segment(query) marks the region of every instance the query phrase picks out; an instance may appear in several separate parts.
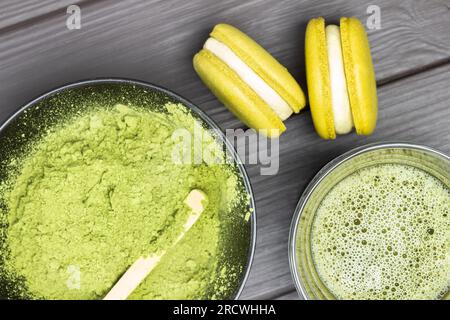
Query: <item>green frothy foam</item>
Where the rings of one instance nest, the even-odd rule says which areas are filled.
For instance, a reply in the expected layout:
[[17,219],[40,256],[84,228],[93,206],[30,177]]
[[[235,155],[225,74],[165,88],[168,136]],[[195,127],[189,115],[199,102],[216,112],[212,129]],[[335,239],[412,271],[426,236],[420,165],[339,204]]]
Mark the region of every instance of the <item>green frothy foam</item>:
[[316,213],[311,236],[313,258],[317,272],[323,282],[333,295],[341,299],[440,299],[447,293],[450,287],[450,190],[439,180],[427,173],[414,167],[396,164],[385,164],[362,169],[342,180],[325,196]]

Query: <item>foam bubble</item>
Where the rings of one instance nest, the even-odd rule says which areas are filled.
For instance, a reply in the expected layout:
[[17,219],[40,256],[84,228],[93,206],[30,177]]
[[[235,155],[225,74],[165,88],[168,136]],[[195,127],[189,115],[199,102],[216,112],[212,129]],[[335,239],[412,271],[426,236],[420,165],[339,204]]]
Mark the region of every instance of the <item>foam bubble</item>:
[[363,169],[347,177],[340,182],[325,196],[316,213],[312,231],[312,249],[314,262],[318,273],[324,283],[335,296],[342,299],[432,299],[441,298],[450,288],[450,190],[438,179],[419,169],[409,166],[394,164],[384,164]]

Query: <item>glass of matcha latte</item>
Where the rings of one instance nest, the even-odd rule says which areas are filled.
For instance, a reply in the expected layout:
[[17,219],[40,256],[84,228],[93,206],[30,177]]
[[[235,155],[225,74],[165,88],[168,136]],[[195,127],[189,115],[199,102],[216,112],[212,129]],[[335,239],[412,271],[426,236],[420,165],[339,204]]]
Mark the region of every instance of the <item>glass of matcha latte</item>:
[[291,228],[289,253],[292,273],[298,291],[305,299],[450,299],[450,157],[427,147],[400,143],[371,145],[353,150],[335,159],[321,170],[306,189],[298,204]]

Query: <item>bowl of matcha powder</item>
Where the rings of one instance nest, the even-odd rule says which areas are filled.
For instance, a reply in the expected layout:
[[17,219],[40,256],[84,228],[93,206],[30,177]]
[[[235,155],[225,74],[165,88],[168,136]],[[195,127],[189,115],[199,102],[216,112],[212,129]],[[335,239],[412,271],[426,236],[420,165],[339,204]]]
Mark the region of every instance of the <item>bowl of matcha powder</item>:
[[[48,93],[33,101],[21,109],[0,127],[0,299],[40,299],[73,300],[102,299],[133,263],[139,258],[167,251],[155,267],[127,298],[135,300],[162,299],[234,299],[239,297],[248,274],[254,251],[256,223],[253,196],[247,175],[234,150],[218,127],[203,112],[186,100],[165,89],[137,81],[114,79],[102,79],[71,84]],[[184,200],[192,189],[201,189],[207,196],[207,204],[198,220],[175,246],[170,246],[179,235],[189,214],[189,209]]]

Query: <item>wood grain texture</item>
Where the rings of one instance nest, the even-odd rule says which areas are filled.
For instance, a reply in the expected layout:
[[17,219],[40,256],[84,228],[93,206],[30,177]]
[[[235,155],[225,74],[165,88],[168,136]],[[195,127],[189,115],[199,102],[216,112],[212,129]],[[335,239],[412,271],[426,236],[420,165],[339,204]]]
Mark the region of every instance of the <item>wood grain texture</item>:
[[424,144],[450,154],[450,92],[447,87],[450,82],[450,64],[380,87],[378,91],[379,101],[379,123],[376,131],[371,137],[361,137],[353,133],[339,138],[334,141],[321,140],[315,133],[309,117],[309,112],[287,121],[287,132],[280,137],[280,170],[276,176],[260,176],[258,167],[248,168],[255,194],[258,216],[258,239],[255,260],[249,280],[243,294],[243,298],[272,298],[294,289],[288,263],[288,250],[287,246],[290,222],[299,197],[312,177],[327,163],[337,156],[355,147],[373,142],[390,141],[402,141],[420,144]]
[[40,17],[47,17],[53,13],[62,14],[66,11],[68,5],[84,3],[79,0],[61,0],[57,1],[53,0],[42,0],[38,1],[32,0],[19,1],[15,0],[2,0],[0,3],[0,31],[1,31],[7,28],[20,28],[22,23],[34,21]]
[[275,300],[302,300],[299,296],[297,292],[295,291],[290,291],[288,292],[283,294],[276,297]]
[[258,211],[258,246],[251,274],[242,298],[286,298],[293,297],[287,258],[288,227],[297,201],[301,192],[312,177],[323,165],[341,153],[359,145],[380,140],[405,140],[437,147],[446,152],[450,152],[450,94],[447,87],[450,80],[450,71],[447,64],[450,60],[450,4],[447,0],[409,1],[358,1],[354,0],[320,1],[291,0],[285,1],[196,0],[108,1],[103,0],[69,1],[80,5],[82,12],[82,30],[69,31],[66,27],[65,1],[22,1],[2,0],[0,4],[0,123],[23,104],[38,95],[60,85],[83,79],[99,77],[128,77],[155,83],[169,88],[191,100],[204,110],[223,128],[242,127],[241,123],[222,106],[202,84],[192,69],[191,57],[202,45],[213,25],[219,22],[228,22],[242,29],[262,44],[292,72],[305,90],[303,44],[305,27],[310,18],[321,15],[329,22],[336,23],[340,16],[358,16],[364,23],[367,18],[366,10],[369,4],[379,5],[381,12],[381,29],[368,31],[379,87],[380,109],[379,125],[375,134],[367,139],[352,134],[333,141],[321,141],[314,132],[309,112],[305,111],[287,121],[288,130],[280,139],[280,170],[277,176],[260,176],[258,166],[248,166],[256,198]]
[[[188,1],[172,0],[144,1],[129,0],[125,1],[89,1],[82,5],[82,30],[68,30],[65,25],[66,15],[64,11],[27,24],[18,29],[14,28],[5,33],[0,32],[0,65],[2,85],[0,89],[2,100],[0,107],[0,117],[10,114],[20,105],[50,88],[81,79],[97,77],[125,77],[136,78],[165,86],[192,100],[205,110],[224,128],[240,126],[240,122],[225,109],[202,84],[193,71],[191,60],[194,53],[199,50],[214,24],[225,21],[239,27],[257,40],[287,66],[305,89],[303,44],[305,27],[311,17],[322,15],[330,22],[336,22],[341,15],[354,15],[360,17],[364,23],[367,18],[366,9],[373,1],[339,0],[330,5],[329,1],[264,1],[258,0],[244,1],[194,0]],[[369,31],[377,77],[380,82],[396,78],[435,63],[445,61],[450,58],[450,12],[445,2],[437,0],[423,1],[402,1],[395,4],[388,0],[374,2],[381,7],[382,29]]]

